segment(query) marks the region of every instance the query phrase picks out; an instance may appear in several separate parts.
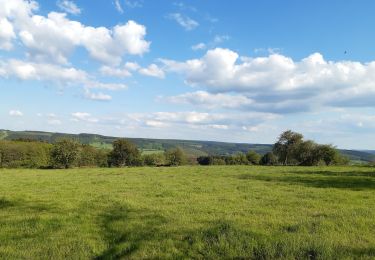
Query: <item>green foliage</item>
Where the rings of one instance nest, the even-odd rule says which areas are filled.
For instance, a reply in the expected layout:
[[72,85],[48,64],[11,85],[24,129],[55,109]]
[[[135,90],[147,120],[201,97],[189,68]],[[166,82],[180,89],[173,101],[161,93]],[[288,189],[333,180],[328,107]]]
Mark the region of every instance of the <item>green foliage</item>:
[[186,155],[182,149],[178,147],[177,148],[169,149],[165,154],[166,163],[171,166],[179,166],[185,164],[187,160]]
[[44,168],[49,166],[50,160],[50,151],[52,146],[50,144],[38,142],[34,142],[26,141],[28,142],[20,141],[0,141],[0,168]]
[[62,167],[66,169],[74,166],[78,158],[79,158],[80,146],[75,140],[69,139],[59,139],[53,146],[51,153],[51,158],[53,167],[57,168],[61,168]]
[[164,153],[151,153],[143,155],[143,159],[144,165],[149,166],[160,166],[165,165],[165,157]]
[[298,147],[301,143],[303,139],[303,135],[298,133],[292,132],[291,130],[287,130],[280,135],[278,140],[274,145],[273,149],[273,153],[277,156],[280,162],[284,165],[293,165],[295,162],[295,154],[297,153]]
[[280,163],[286,165],[296,165],[311,166],[324,164],[327,165],[334,165],[332,164],[341,165],[348,164],[348,160],[343,156],[331,145],[323,145],[317,144],[310,140],[304,141],[302,135],[288,130],[280,135],[279,140],[275,143],[273,151],[278,158]]
[[258,165],[260,162],[261,156],[259,154],[252,150],[250,150],[246,155],[248,162],[253,165]]
[[276,156],[271,152],[269,152],[262,156],[262,157],[260,161],[260,164],[265,166],[269,166],[278,165],[278,160],[277,156]]
[[375,215],[375,167],[297,167],[218,166],[206,167],[190,167],[107,169],[73,169],[48,171],[24,169],[0,169],[0,259],[285,259],[375,259],[375,235],[373,231]]
[[98,149],[90,145],[82,145],[80,149],[79,157],[77,165],[80,167],[107,167],[108,165],[108,157],[109,151],[104,149]]
[[117,140],[113,142],[113,150],[110,152],[109,157],[109,162],[110,166],[120,167],[129,166],[139,166],[143,164],[141,159],[141,155],[137,147],[131,142],[125,139],[117,139]]

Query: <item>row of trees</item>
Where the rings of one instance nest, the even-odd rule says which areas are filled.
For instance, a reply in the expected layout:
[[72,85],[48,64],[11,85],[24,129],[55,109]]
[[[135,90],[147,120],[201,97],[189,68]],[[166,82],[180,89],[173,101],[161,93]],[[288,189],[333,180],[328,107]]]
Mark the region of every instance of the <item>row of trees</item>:
[[273,148],[273,152],[277,159],[279,164],[284,165],[301,165],[305,166],[324,165],[330,165],[347,164],[349,163],[349,159],[341,155],[336,148],[331,145],[325,145],[318,144],[310,140],[304,140],[302,134],[294,132],[289,130],[282,133],[279,137],[278,141],[274,144]]
[[135,166],[158,166],[171,165],[176,166],[184,164],[188,161],[186,156],[182,149],[178,148],[171,149],[165,152],[143,155],[134,144],[124,139],[119,139],[114,142],[112,150],[104,149],[99,149],[89,145],[81,144],[74,140],[70,139],[62,139],[53,144],[29,140],[4,141],[0,141],[0,168],[60,168],[83,167],[112,167]]
[[142,155],[139,149],[132,143],[124,139],[119,139],[113,142],[113,150],[99,149],[89,145],[83,145],[71,139],[62,139],[53,144],[29,140],[7,141],[0,141],[0,168],[59,168],[82,167],[113,167],[136,166],[176,166],[191,163],[197,163],[201,165],[306,165],[304,166],[321,165],[348,164],[348,159],[344,157],[331,145],[321,145],[309,140],[304,140],[302,135],[289,130],[281,134],[278,140],[274,145],[272,151],[262,155],[258,154],[254,151],[250,151],[246,154],[242,153],[238,153],[233,155],[222,155],[202,156],[193,161],[188,158],[182,149],[178,148],[173,148],[165,152],[155,153]]

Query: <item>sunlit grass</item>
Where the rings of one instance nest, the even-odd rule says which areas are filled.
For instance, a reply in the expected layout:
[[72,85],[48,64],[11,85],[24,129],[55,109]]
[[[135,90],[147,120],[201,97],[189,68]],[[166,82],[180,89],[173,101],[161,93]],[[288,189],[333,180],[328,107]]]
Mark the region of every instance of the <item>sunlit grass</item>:
[[0,259],[25,258],[29,259],[102,258],[204,258],[215,259],[219,258],[292,259],[346,259],[374,259],[375,252],[375,169],[362,167],[287,167],[214,166],[210,167],[95,169],[51,170],[0,170]]

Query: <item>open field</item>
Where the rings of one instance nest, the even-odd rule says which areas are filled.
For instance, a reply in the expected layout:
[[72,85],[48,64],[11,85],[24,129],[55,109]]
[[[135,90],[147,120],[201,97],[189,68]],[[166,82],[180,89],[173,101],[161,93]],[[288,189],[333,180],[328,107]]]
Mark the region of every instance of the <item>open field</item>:
[[47,170],[0,170],[0,259],[24,258],[75,259],[95,258],[99,259],[122,258],[232,258],[237,257],[261,259],[281,258],[288,259],[375,259],[375,168],[355,167],[290,167],[213,166],[207,167],[149,168],[99,169]]

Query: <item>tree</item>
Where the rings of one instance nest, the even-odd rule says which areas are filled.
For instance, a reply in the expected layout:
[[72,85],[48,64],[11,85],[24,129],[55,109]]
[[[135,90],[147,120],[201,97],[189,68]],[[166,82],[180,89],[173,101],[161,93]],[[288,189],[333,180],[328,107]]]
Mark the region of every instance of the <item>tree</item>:
[[62,167],[66,169],[72,167],[78,158],[80,145],[75,141],[71,139],[60,139],[54,144],[52,149],[51,154],[52,163],[54,167]]
[[232,156],[234,164],[237,165],[245,165],[249,164],[249,162],[245,154],[240,152]]
[[274,145],[273,150],[274,154],[278,157],[279,161],[284,165],[288,165],[293,163],[296,159],[295,157],[297,148],[301,143],[303,140],[303,135],[298,133],[292,132],[291,130],[287,130],[280,135],[278,140]]
[[261,165],[266,165],[268,166],[273,165],[277,165],[278,163],[278,158],[271,152],[267,152],[269,153],[264,154],[261,159],[260,162]]
[[150,166],[160,166],[165,164],[165,155],[162,153],[155,153],[151,154],[147,154],[143,156],[143,160],[145,165]]
[[259,154],[254,151],[250,150],[246,155],[247,159],[250,164],[257,165],[259,164],[261,157]]
[[120,167],[129,166],[134,166],[139,164],[140,160],[140,153],[136,145],[125,139],[118,139],[113,142],[113,150],[110,152],[109,157],[109,164],[112,166]]
[[179,147],[168,150],[165,154],[165,156],[167,164],[171,166],[177,166],[182,165],[186,163],[186,156],[183,150]]

